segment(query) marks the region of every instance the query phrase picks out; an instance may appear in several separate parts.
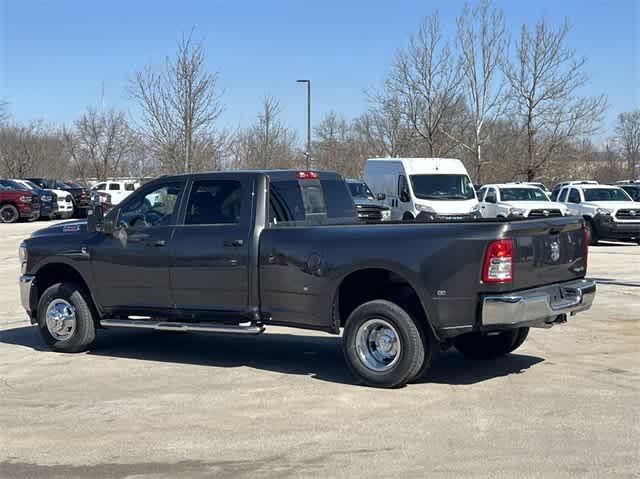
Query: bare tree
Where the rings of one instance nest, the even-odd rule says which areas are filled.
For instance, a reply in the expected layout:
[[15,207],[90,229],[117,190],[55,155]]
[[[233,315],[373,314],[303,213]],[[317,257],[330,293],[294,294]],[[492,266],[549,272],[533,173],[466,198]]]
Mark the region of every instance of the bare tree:
[[620,146],[623,154],[627,161],[629,172],[633,178],[640,178],[640,108],[636,110],[619,114],[615,128],[616,140]]
[[488,140],[487,122],[496,121],[503,112],[506,102],[505,81],[500,68],[504,61],[508,40],[503,11],[494,7],[490,0],[483,0],[471,9],[466,3],[461,15],[457,20],[457,40],[460,53],[460,63],[462,72],[466,105],[471,122],[471,144],[461,141],[461,145],[473,154],[475,181],[480,181],[482,169],[485,163],[483,156],[483,148]]
[[9,103],[5,100],[0,99],[0,125],[8,120],[10,116],[8,107]]
[[518,118],[526,138],[526,154],[520,172],[529,180],[533,180],[553,159],[558,150],[568,143],[582,136],[593,134],[598,130],[603,113],[606,108],[606,99],[603,95],[596,97],[577,97],[578,90],[587,83],[588,79],[583,70],[586,59],[577,57],[573,50],[565,45],[570,28],[566,21],[557,29],[551,28],[544,19],[537,23],[534,31],[530,32],[525,25],[522,26],[520,38],[516,46],[517,60],[506,66],[506,74],[511,87],[513,99],[514,115]]
[[234,167],[266,168],[289,167],[294,165],[296,154],[295,148],[296,134],[280,120],[281,108],[279,100],[270,96],[264,96],[262,107],[253,125],[248,128],[237,133],[233,147]]
[[116,111],[100,112],[93,108],[89,108],[75,121],[73,130],[65,129],[63,133],[64,141],[67,150],[83,180],[91,176],[99,180],[103,180],[120,174],[124,165],[136,150],[136,140],[133,132],[130,128],[124,114]]
[[194,43],[191,34],[183,37],[179,43],[176,55],[173,59],[167,58],[163,70],[157,71],[150,66],[135,74],[128,87],[129,94],[138,104],[142,111],[140,130],[149,147],[165,169],[174,172],[188,172],[210,162],[195,158],[198,153],[210,153],[211,146],[222,143],[216,137],[216,123],[223,109],[218,73],[207,71],[205,63],[205,51],[202,43]]
[[7,124],[0,126],[0,175],[16,178],[32,175],[38,175],[45,174],[49,176],[61,175],[67,171],[63,153],[63,146],[59,133],[39,120],[26,125],[12,124]]
[[445,155],[457,145],[446,135],[452,123],[451,118],[457,108],[459,102],[461,78],[457,62],[448,44],[443,37],[438,13],[436,12],[422,22],[417,33],[410,36],[408,47],[398,53],[390,74],[386,82],[386,88],[389,95],[398,99],[401,110],[418,135],[427,144],[427,153],[431,156]]

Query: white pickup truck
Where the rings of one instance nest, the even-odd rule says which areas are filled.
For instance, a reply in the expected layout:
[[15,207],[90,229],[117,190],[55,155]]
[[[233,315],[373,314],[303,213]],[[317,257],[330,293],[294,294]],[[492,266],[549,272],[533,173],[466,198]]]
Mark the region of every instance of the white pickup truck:
[[568,215],[568,210],[565,206],[551,201],[543,190],[536,186],[525,183],[508,183],[504,184],[492,184],[484,185],[478,192],[479,203],[477,208],[483,218],[508,218],[564,216]]
[[140,183],[135,181],[110,180],[110,181],[101,182],[91,187],[91,191],[96,191],[100,193],[108,193],[112,205],[117,205],[128,196],[140,187]]
[[601,239],[633,241],[640,243],[640,202],[633,201],[627,192],[617,186],[594,184],[580,184],[564,186],[558,195],[558,202],[567,206],[571,215],[584,217],[590,244],[595,245]]

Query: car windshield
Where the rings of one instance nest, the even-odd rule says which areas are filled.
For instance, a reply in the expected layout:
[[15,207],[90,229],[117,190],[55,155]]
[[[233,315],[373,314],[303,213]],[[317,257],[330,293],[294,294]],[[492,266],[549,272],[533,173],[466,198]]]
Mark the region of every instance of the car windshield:
[[8,189],[18,190],[23,191],[29,191],[29,188],[24,185],[14,181],[10,180],[0,180],[0,183]]
[[374,199],[374,195],[369,188],[364,182],[359,183],[355,182],[348,182],[348,186],[352,196],[356,198]]
[[501,200],[504,201],[549,201],[549,200],[542,190],[538,188],[519,188],[500,188]]
[[432,175],[426,174],[424,175],[411,175],[410,177],[414,194],[418,199],[439,200],[466,200],[475,198],[475,193],[467,175],[443,174]]
[[623,187],[622,188],[636,201],[640,201],[640,186],[633,186],[625,187],[627,186]]
[[593,201],[632,201],[630,197],[622,189],[618,188],[592,188],[583,190],[585,199],[586,202]]

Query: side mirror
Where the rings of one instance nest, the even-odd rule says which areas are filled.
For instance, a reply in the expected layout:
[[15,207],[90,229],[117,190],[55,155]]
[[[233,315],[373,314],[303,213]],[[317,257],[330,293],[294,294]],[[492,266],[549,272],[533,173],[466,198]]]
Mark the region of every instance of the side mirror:
[[399,198],[401,202],[409,202],[410,200],[410,195],[408,189],[403,189],[400,194]]
[[386,195],[383,193],[378,193],[376,197],[378,201],[384,201],[386,199]]
[[90,206],[87,211],[87,230],[90,232],[102,232],[106,234],[112,234],[114,229],[113,220],[105,218],[105,205],[102,198],[100,196],[97,191],[91,191],[91,197]]

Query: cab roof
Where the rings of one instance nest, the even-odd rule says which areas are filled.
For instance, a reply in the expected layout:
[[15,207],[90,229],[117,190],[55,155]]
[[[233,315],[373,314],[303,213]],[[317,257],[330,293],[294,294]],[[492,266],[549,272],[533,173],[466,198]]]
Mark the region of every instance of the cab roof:
[[366,160],[372,164],[383,163],[401,163],[408,175],[415,174],[453,174],[468,175],[467,171],[463,164],[459,159],[449,158],[397,158],[386,157],[388,158],[373,158]]

